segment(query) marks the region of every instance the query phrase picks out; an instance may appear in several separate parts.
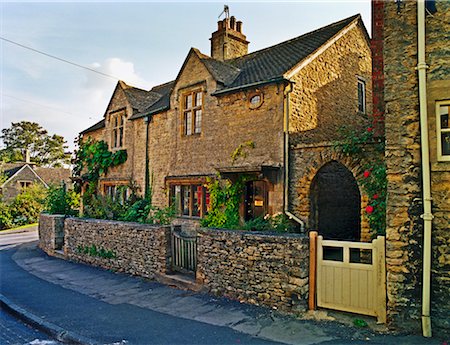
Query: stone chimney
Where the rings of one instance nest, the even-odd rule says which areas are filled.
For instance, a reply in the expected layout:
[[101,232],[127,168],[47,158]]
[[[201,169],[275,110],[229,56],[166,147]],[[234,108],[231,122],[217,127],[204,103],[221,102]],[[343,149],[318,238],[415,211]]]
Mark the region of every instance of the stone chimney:
[[248,46],[249,42],[246,40],[246,36],[242,32],[242,21],[236,21],[236,19],[233,15],[229,18],[226,18],[218,22],[218,30],[212,34],[211,41],[211,57],[218,60],[222,61],[239,57],[248,54]]

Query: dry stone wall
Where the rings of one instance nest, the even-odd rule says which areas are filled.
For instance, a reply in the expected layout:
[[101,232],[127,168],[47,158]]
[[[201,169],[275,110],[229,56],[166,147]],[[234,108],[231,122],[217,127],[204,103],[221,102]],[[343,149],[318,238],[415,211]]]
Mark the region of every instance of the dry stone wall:
[[86,263],[97,266],[153,279],[157,273],[165,274],[167,267],[170,250],[169,246],[170,226],[154,226],[134,223],[89,219],[78,219],[72,218],[65,221],[65,253],[68,259]]
[[64,240],[64,229],[65,215],[57,215],[41,214],[39,218],[39,224],[38,228],[39,236],[39,247],[49,255],[53,255],[56,249],[62,249]]
[[301,311],[306,310],[309,284],[309,239],[302,235],[278,235],[248,232],[211,229],[200,229],[198,233],[198,258],[197,281],[203,284],[213,293],[249,303],[264,305],[277,308],[284,311]]

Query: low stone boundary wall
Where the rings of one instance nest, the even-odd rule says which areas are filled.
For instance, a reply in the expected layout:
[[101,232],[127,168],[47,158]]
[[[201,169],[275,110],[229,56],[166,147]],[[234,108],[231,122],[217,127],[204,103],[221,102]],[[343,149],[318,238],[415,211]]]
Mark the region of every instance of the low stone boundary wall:
[[65,255],[71,260],[82,262],[101,267],[153,279],[156,273],[165,274],[170,256],[170,226],[157,226],[125,222],[90,219],[68,218],[65,222]]
[[197,282],[205,285],[212,293],[254,304],[259,304],[277,308],[288,312],[297,311],[303,311],[307,309],[309,281],[309,239],[303,235],[289,234],[282,235],[212,229],[198,229],[198,249]]
[[50,255],[54,255],[56,249],[63,249],[64,241],[64,224],[66,216],[62,215],[57,215],[41,214],[39,218],[38,232],[39,234],[39,247],[45,252]]

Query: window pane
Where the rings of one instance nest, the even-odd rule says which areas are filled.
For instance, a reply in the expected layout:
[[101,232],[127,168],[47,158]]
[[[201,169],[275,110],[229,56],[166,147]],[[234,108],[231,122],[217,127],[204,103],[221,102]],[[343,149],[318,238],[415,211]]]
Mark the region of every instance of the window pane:
[[210,209],[210,195],[209,191],[205,188],[205,207],[206,211],[209,211]]
[[182,213],[181,204],[182,197],[181,192],[181,186],[177,185],[172,187],[172,197],[171,204],[174,203],[175,203],[175,207],[177,215],[179,215]]
[[189,109],[192,108],[192,94],[190,94],[185,97],[185,109]]
[[195,133],[197,134],[201,133],[201,128],[202,114],[202,110],[196,110],[195,113]]
[[442,155],[450,155],[450,132],[443,132],[445,133],[441,133],[441,149]]
[[358,81],[358,110],[361,112],[365,112],[365,84],[363,81],[359,80]]
[[261,100],[261,96],[260,95],[256,95],[254,96],[250,99],[250,103],[253,105],[257,105],[259,104]]
[[197,106],[201,106],[202,104],[202,93],[200,92],[198,92],[196,93],[195,94],[196,99],[195,104]]
[[185,113],[185,135],[191,135],[192,133],[192,113],[193,112],[189,111]]
[[190,200],[191,190],[190,186],[181,186],[182,190],[182,214],[185,215],[189,216],[190,214],[189,210],[190,206]]
[[449,127],[449,120],[448,122],[449,116],[449,106],[445,105],[440,107],[440,123],[441,129],[448,129]]
[[117,146],[122,147],[123,145],[123,127],[120,127],[119,130],[119,145]]
[[117,130],[116,127],[113,131],[113,147],[117,147],[118,146],[117,137],[118,139],[117,134]]
[[201,215],[201,210],[202,190],[202,186],[200,185],[196,185],[192,187],[194,192],[193,197],[193,205],[192,216],[200,217],[199,216]]

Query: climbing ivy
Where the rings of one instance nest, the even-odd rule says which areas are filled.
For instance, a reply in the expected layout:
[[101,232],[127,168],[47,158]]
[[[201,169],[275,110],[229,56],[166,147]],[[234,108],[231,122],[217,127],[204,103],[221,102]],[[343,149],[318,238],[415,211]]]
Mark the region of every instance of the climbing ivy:
[[86,182],[90,184],[95,184],[95,187],[101,175],[106,174],[109,168],[123,164],[127,159],[127,154],[126,150],[119,150],[114,152],[108,151],[108,145],[103,141],[95,141],[90,138],[83,142],[79,137],[78,142],[79,149],[76,152],[76,156],[74,160],[74,176],[79,178],[78,181],[82,184]]
[[358,181],[368,199],[368,204],[365,210],[370,227],[376,234],[381,235],[385,234],[386,225],[385,221],[386,217],[386,194],[387,188],[386,165],[384,159],[384,137],[375,136],[373,127],[369,126],[363,131],[358,131],[352,128],[344,127],[340,128],[340,134],[343,139],[334,144],[335,150],[358,160],[364,160],[370,162],[363,166],[364,171],[362,177]]
[[210,195],[210,208],[207,214],[201,221],[201,225],[205,227],[219,228],[236,229],[240,228],[239,207],[242,199],[242,195],[245,189],[245,184],[249,179],[249,177],[245,175],[241,175],[233,184],[230,180],[224,179],[223,180],[219,174],[214,178],[208,178],[207,185]]

